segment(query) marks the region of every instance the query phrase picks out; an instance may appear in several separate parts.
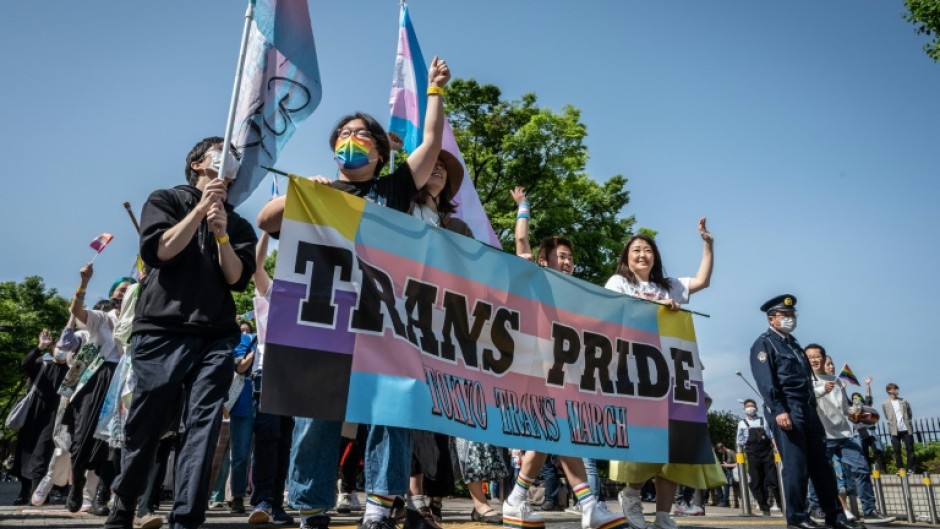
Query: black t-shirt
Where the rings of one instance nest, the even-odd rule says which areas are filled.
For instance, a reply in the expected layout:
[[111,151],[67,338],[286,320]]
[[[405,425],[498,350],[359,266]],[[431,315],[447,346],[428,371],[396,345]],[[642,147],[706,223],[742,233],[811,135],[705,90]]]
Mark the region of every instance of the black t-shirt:
[[403,163],[391,173],[382,177],[373,178],[367,181],[356,182],[337,180],[329,184],[334,188],[366,199],[383,206],[405,213],[409,211],[412,200],[417,192],[414,182],[413,176],[407,163]]

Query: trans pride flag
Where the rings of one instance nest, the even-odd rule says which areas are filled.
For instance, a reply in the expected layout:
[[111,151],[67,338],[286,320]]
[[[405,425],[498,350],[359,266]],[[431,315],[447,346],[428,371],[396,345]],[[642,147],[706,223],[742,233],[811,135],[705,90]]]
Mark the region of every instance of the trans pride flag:
[[546,268],[395,211],[304,179],[290,178],[267,327],[262,408],[273,413],[434,431],[493,444],[582,457],[653,462],[712,463],[714,459],[707,428],[701,367],[691,315],[616,293]]
[[232,142],[242,154],[240,169],[228,192],[229,202],[236,206],[244,202],[263,181],[268,171],[260,166],[274,166],[279,153],[295,131],[298,124],[312,114],[322,98],[322,89],[315,46],[307,2],[290,0],[252,0],[253,18],[249,33],[244,68],[235,115],[235,126]]
[[[427,84],[428,70],[409,16],[407,5],[401,7],[399,39],[392,84],[390,101],[391,115],[389,130],[395,132],[403,139],[405,152],[412,152],[421,144],[427,107]],[[455,155],[464,168],[465,177],[454,201],[458,207],[455,216],[465,221],[471,228],[476,238],[497,248],[501,247],[482,205],[453,134],[449,122],[445,121],[443,140],[443,149]]]

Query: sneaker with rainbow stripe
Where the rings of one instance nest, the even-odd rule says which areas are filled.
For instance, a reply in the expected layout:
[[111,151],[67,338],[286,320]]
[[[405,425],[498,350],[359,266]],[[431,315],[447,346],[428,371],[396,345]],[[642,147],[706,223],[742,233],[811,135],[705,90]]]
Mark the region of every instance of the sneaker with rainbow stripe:
[[544,529],[545,523],[543,519],[532,511],[528,501],[523,501],[516,505],[511,505],[507,502],[503,503],[502,511],[503,525],[505,529]]
[[614,513],[609,511],[605,503],[599,502],[588,512],[582,512],[582,529],[627,529],[628,525],[626,519],[619,513]]

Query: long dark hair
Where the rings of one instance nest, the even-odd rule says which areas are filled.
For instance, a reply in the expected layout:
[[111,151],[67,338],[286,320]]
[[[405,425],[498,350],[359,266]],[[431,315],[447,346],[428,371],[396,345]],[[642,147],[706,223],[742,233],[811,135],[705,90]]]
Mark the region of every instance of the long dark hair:
[[[443,222],[457,211],[457,207],[453,200],[451,193],[450,187],[446,181],[444,186],[439,194],[436,198],[437,204],[437,211],[440,218]],[[427,184],[419,189],[413,199],[416,206],[424,205],[430,195]]]
[[647,242],[653,251],[654,261],[650,274],[650,282],[655,284],[668,291],[670,287],[671,283],[665,274],[665,268],[662,263],[661,255],[654,240],[646,235],[638,234],[628,239],[622,251],[616,273],[626,278],[629,283],[637,286],[638,282],[635,274],[629,269],[628,260],[628,251],[630,246],[634,241],[639,240]]

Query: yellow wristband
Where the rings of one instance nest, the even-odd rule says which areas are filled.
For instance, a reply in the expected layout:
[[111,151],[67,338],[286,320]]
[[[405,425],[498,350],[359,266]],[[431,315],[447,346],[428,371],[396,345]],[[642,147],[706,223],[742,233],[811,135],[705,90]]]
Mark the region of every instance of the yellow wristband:
[[229,243],[229,236],[226,234],[220,237],[216,236],[216,240],[219,245],[223,245]]
[[76,289],[76,294],[82,293],[86,292],[86,289],[80,286]]
[[445,90],[443,87],[431,86],[429,86],[427,90],[427,95],[435,95],[444,96]]

